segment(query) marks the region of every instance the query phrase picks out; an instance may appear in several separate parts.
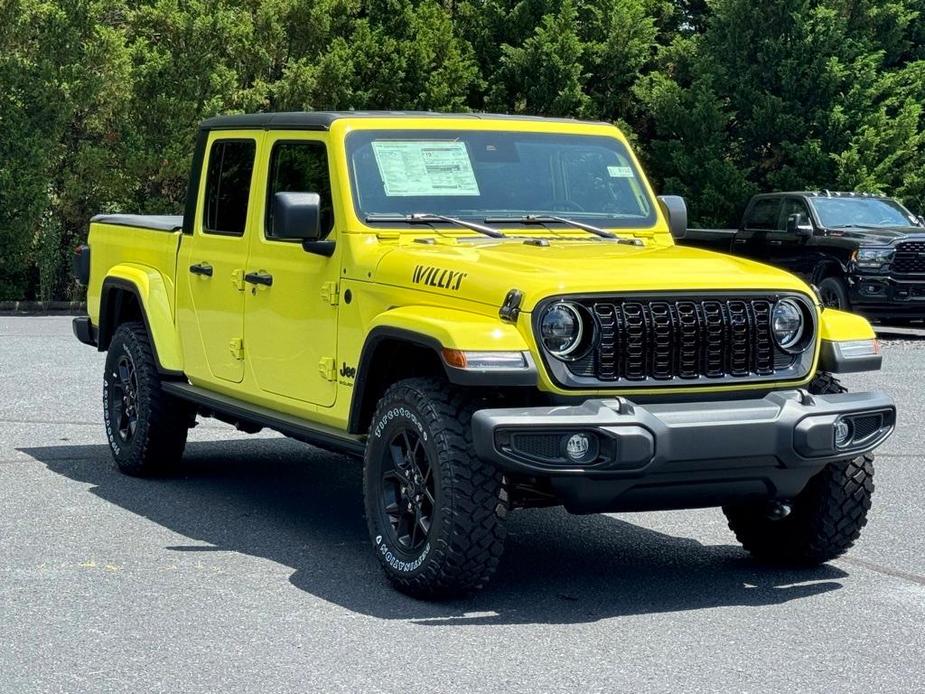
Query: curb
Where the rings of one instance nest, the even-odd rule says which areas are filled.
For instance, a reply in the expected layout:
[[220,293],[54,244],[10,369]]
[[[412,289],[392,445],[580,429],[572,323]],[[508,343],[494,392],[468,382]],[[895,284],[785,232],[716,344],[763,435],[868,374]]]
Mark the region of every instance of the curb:
[[50,301],[46,302],[36,301],[0,301],[0,315],[38,315],[42,314],[81,315],[86,313],[86,303],[75,301]]

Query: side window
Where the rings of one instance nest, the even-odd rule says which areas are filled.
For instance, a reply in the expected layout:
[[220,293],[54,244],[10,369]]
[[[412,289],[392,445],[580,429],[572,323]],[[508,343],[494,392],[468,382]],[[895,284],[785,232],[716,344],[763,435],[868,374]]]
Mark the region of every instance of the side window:
[[245,231],[251,182],[256,148],[256,143],[252,140],[216,140],[210,149],[206,183],[203,227],[205,232],[210,233],[241,236]]
[[269,239],[274,237],[273,203],[275,194],[281,192],[295,192],[316,193],[320,196],[321,208],[320,218],[322,232],[325,236],[333,229],[334,221],[331,190],[326,147],[322,142],[301,141],[299,142],[279,142],[274,146],[271,154],[268,181],[268,192],[265,227],[265,234]]
[[782,218],[785,225],[791,215],[796,214],[800,215],[799,224],[808,224],[810,220],[806,205],[802,200],[795,198],[787,198],[783,204],[783,213]]
[[766,230],[776,230],[778,227],[778,222],[781,202],[780,198],[763,198],[756,201],[749,212],[745,222],[745,229]]

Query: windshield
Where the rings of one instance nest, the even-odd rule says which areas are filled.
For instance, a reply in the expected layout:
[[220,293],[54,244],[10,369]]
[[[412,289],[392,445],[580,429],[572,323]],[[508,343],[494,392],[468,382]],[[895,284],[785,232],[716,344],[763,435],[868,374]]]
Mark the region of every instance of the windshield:
[[655,212],[641,177],[625,146],[613,137],[486,131],[426,131],[357,131],[348,136],[347,146],[355,207],[359,218],[374,222],[377,215],[407,215],[423,212],[461,218],[511,217],[513,222],[525,215],[556,215],[589,221],[602,226],[644,228],[655,224]]
[[885,199],[871,198],[813,198],[812,202],[822,225],[826,227],[839,227],[852,226],[875,227],[918,226],[917,220],[910,212],[894,201]]

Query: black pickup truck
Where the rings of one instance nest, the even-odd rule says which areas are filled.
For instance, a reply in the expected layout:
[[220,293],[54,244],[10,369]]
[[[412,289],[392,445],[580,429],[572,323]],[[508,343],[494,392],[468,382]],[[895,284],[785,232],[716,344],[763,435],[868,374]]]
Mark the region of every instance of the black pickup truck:
[[760,193],[750,200],[739,229],[689,229],[682,243],[750,258],[781,267],[799,275],[817,287],[823,302],[828,306],[852,310],[872,318],[904,321],[925,318],[925,222],[893,199],[866,194],[827,191],[811,192]]

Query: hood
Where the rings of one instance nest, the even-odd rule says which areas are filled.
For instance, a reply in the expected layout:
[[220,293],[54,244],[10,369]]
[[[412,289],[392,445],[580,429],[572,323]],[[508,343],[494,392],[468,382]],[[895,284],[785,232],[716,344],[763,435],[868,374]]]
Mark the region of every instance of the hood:
[[667,245],[634,246],[594,241],[553,241],[546,247],[525,244],[521,239],[403,244],[386,253],[371,278],[376,282],[500,306],[509,290],[518,289],[524,292],[523,310],[528,311],[540,300],[551,295],[581,293],[731,290],[792,290],[809,294],[811,290],[798,278],[781,270],[744,259],[685,246]]
[[899,226],[897,227],[866,227],[832,228],[827,229],[827,236],[834,238],[842,238],[856,241],[861,244],[880,245],[890,244],[915,236],[925,238],[925,229],[917,226]]

